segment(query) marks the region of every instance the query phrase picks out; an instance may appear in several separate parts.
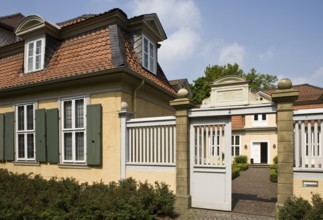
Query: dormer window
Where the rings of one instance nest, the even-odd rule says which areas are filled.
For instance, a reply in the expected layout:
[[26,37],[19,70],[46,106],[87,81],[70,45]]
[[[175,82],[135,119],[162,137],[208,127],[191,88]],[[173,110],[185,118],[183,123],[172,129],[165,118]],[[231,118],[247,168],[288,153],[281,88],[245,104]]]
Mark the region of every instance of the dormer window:
[[45,38],[43,37],[35,39],[28,41],[26,41],[25,48],[25,72],[27,73],[40,70],[44,68],[44,63],[45,43]]
[[256,114],[254,115],[253,126],[266,126],[268,125],[267,116],[266,114]]
[[156,74],[156,65],[157,61],[156,56],[156,45],[150,41],[147,37],[143,36],[142,49],[142,64],[144,68],[153,73]]

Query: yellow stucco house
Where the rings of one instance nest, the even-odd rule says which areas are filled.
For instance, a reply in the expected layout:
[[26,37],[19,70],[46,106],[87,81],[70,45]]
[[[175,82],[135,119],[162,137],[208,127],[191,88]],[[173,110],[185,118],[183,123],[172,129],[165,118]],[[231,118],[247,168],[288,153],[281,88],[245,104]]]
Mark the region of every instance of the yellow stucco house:
[[174,115],[174,110],[168,103],[176,97],[176,92],[170,84],[158,63],[158,53],[159,43],[167,38],[162,26],[156,14],[147,14],[129,18],[121,9],[114,9],[97,15],[86,15],[58,24],[54,24],[37,15],[24,16],[20,14],[0,18],[0,34],[2,41],[0,48],[0,167],[14,172],[39,174],[47,178],[54,176],[61,177],[73,177],[82,182],[104,181],[104,182],[120,180],[120,143],[121,139],[119,111],[123,102],[128,103],[128,109],[136,118]]

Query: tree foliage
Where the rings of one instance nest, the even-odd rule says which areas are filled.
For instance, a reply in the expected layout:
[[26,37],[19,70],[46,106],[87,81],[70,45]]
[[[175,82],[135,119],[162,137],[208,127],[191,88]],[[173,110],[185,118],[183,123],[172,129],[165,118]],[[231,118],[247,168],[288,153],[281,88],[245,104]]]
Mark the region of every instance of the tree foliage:
[[210,96],[211,86],[212,83],[219,78],[230,75],[244,77],[249,81],[249,87],[252,89],[262,90],[265,89],[275,88],[275,84],[278,80],[277,76],[266,74],[257,73],[257,72],[253,67],[248,73],[244,73],[242,69],[240,69],[239,65],[235,63],[236,64],[229,64],[222,66],[217,65],[207,66],[204,72],[204,76],[200,77],[193,81],[193,84],[190,85],[192,92],[193,97],[192,98],[193,103],[200,104],[202,100]]

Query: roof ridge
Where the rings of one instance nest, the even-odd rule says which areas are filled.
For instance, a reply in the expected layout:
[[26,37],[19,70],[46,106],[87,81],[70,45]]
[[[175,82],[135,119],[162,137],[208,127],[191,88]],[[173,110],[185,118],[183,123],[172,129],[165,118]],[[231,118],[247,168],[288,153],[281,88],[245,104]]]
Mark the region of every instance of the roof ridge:
[[24,15],[19,12],[14,14],[4,16],[0,16],[0,19],[4,19],[14,17],[19,15],[24,16]]
[[85,21],[101,16],[105,14],[110,13],[114,11],[118,11],[123,14],[126,18],[128,18],[127,14],[122,10],[119,8],[113,8],[113,9],[106,11],[102,13],[96,14],[92,14],[95,15],[90,17],[84,18],[81,17],[83,16],[79,16],[75,18],[69,19],[69,20],[57,23],[57,25],[58,25],[63,28],[79,23]]
[[303,83],[305,84],[293,85],[292,87],[308,86],[311,87],[323,90],[323,88],[318,86],[313,85],[308,83]]

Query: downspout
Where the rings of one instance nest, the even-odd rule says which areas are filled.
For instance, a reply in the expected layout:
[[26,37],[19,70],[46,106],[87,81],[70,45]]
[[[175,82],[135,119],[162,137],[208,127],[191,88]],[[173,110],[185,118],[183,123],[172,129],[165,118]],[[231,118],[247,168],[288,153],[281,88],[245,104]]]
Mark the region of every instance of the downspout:
[[134,118],[136,118],[137,106],[137,93],[141,88],[144,84],[145,82],[143,79],[138,86],[133,92],[133,101],[132,99],[133,103],[133,106]]

